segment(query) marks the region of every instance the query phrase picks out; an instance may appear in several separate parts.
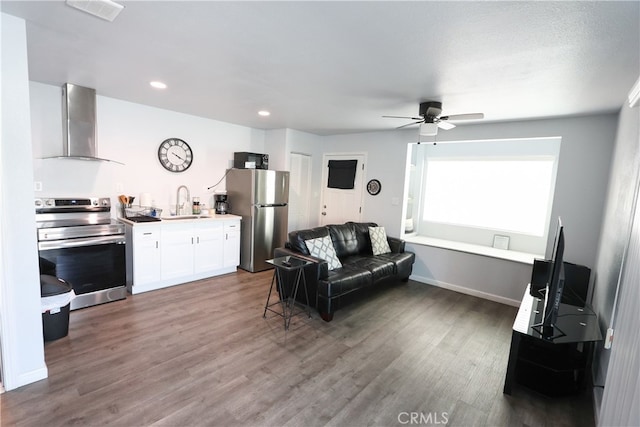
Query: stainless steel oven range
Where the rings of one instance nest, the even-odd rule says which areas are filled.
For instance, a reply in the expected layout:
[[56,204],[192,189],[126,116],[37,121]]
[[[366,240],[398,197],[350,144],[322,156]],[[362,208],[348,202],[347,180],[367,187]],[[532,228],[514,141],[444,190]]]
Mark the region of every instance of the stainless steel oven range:
[[111,218],[111,203],[109,198],[48,198],[35,200],[39,257],[55,264],[55,275],[67,281],[73,286],[76,297],[71,303],[72,310],[126,298],[125,259],[125,226]]

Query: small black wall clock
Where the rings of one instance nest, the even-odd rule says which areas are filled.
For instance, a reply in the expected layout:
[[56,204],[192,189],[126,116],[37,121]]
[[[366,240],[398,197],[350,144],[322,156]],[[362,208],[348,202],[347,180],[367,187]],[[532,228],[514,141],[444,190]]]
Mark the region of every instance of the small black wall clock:
[[158,158],[162,166],[169,171],[174,172],[183,172],[191,166],[193,159],[193,153],[189,145],[184,140],[177,138],[169,138],[161,143],[158,150]]
[[376,179],[371,179],[367,184],[367,189],[368,193],[375,196],[376,195],[380,193],[381,189],[381,185],[380,181]]

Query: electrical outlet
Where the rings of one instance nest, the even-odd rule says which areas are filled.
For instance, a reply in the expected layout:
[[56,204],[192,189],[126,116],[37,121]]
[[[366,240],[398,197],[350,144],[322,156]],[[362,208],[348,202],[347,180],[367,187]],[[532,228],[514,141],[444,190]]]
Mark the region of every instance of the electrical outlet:
[[120,193],[124,192],[123,191],[123,184],[119,182],[115,184],[115,192]]
[[39,181],[35,181],[34,184],[34,191],[39,192],[41,192],[43,188],[42,184],[43,183]]
[[604,348],[608,350],[609,349],[611,348],[614,336],[614,331],[612,328],[608,328],[604,344]]

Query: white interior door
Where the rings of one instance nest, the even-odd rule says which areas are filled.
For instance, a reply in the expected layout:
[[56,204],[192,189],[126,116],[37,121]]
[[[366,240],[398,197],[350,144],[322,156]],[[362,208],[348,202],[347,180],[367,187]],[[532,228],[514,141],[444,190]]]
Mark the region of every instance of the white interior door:
[[[365,170],[366,154],[327,154],[323,156],[322,186],[323,185],[320,215],[320,225],[335,224],[340,224],[349,221],[360,221],[362,213],[363,194]],[[356,171],[353,189],[330,188],[328,184],[329,172],[329,160],[357,160]]]
[[291,153],[290,160],[289,207],[289,230],[300,230],[310,228],[310,205],[311,187],[312,167],[311,156],[298,153]]

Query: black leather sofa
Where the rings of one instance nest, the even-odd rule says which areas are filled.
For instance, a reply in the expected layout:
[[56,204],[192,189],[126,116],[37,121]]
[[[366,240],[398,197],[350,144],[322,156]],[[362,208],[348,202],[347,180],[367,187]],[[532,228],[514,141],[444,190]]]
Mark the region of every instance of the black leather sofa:
[[[349,222],[340,225],[331,225],[290,232],[285,247],[275,249],[274,256],[279,257],[292,255],[313,262],[304,270],[310,305],[317,309],[324,321],[332,321],[335,310],[386,283],[408,281],[415,259],[415,253],[405,251],[405,242],[399,238],[386,237],[392,252],[373,256],[371,240],[369,236],[369,227],[377,227],[376,223],[361,223]],[[305,241],[330,235],[338,258],[343,266],[330,271],[326,260],[312,256],[307,248]],[[305,304],[306,300],[303,290],[298,290],[297,300]]]

